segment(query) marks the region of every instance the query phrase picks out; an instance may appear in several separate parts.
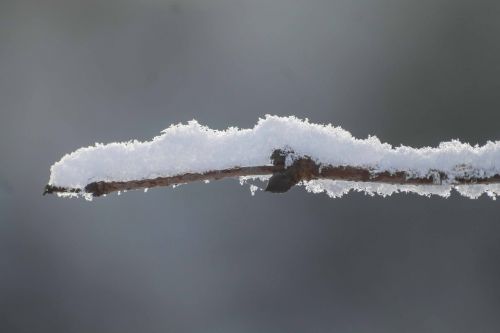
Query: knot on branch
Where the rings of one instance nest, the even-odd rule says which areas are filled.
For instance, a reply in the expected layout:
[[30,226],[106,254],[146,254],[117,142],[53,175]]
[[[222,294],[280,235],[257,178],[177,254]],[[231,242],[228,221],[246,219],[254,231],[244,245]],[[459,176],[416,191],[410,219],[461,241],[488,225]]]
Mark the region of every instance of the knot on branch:
[[[274,193],[283,193],[288,191],[292,187],[302,181],[317,179],[320,174],[319,165],[308,156],[299,157],[295,157],[293,151],[277,149],[271,154],[271,161],[276,168],[271,177],[266,188],[266,191]],[[292,164],[287,167],[287,161],[288,157],[292,160]]]

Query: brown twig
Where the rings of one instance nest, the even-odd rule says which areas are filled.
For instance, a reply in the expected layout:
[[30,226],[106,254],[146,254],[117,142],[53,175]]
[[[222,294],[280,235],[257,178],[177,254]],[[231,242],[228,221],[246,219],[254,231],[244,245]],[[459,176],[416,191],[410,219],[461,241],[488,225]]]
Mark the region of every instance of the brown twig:
[[[440,184],[448,179],[445,173],[438,171],[431,172],[425,177],[415,178],[405,171],[391,172],[387,171],[375,173],[371,170],[364,168],[348,166],[322,166],[307,156],[295,158],[290,166],[286,167],[285,162],[288,155],[293,154],[293,152],[279,149],[274,151],[271,157],[272,165],[244,167],[236,167],[228,169],[210,171],[203,173],[189,173],[172,176],[149,179],[126,181],[113,181],[109,182],[101,181],[89,183],[84,189],[67,188],[49,185],[45,187],[44,194],[63,193],[87,193],[97,197],[114,192],[129,190],[149,188],[202,181],[248,176],[272,175],[265,190],[274,193],[282,193],[287,191],[292,187],[302,181],[317,179],[324,179],[395,184],[402,184],[425,185]],[[468,177],[454,178],[452,183],[456,185],[463,184],[481,184],[500,183],[500,174],[488,178]]]

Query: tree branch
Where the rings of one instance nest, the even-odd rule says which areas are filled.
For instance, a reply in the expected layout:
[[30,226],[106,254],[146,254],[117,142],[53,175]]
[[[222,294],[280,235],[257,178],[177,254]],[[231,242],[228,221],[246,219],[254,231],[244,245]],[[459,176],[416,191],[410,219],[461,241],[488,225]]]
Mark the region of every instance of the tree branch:
[[391,172],[387,171],[374,173],[371,169],[348,166],[326,166],[318,164],[309,157],[305,156],[293,159],[293,163],[287,167],[285,162],[288,156],[294,152],[277,149],[271,156],[272,165],[243,167],[236,167],[228,169],[210,171],[203,173],[188,173],[167,177],[160,177],[152,179],[125,181],[101,181],[89,183],[83,190],[78,188],[69,188],[47,185],[43,194],[64,193],[87,193],[96,197],[119,191],[149,188],[202,181],[215,180],[247,176],[272,175],[265,190],[274,193],[287,192],[290,188],[302,181],[307,181],[317,179],[323,179],[394,184],[431,185],[439,185],[447,182],[454,185],[487,184],[500,183],[500,175],[482,178],[473,176],[468,177],[454,178],[450,181],[445,173],[437,170],[429,172],[425,177],[416,178],[406,171]]

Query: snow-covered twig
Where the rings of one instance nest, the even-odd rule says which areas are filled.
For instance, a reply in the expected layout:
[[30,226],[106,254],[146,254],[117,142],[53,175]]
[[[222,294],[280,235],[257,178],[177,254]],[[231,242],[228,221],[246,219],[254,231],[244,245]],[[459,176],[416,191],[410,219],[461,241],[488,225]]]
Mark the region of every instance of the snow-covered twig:
[[271,175],[266,190],[272,192],[285,192],[293,186],[299,184],[305,185],[309,191],[318,192],[324,191],[332,197],[340,196],[351,190],[358,190],[373,194],[389,195],[395,192],[414,192],[425,195],[436,194],[447,197],[453,188],[463,194],[474,198],[485,192],[494,198],[500,191],[500,147],[499,142],[490,142],[480,147],[454,141],[441,143],[437,148],[394,147],[371,136],[366,139],[356,139],[348,132],[338,127],[315,124],[292,117],[267,116],[251,129],[228,128],[224,131],[212,130],[193,121],[186,124],[171,125],[159,136],[148,142],[129,141],[124,143],[98,144],[92,147],[82,148],[66,156],[52,166],[50,180],[44,192],[65,195],[101,196],[112,192],[234,177],[259,176]]
[[147,179],[124,181],[99,181],[90,183],[85,186],[83,190],[79,188],[70,188],[47,185],[43,194],[62,193],[86,193],[95,196],[102,196],[114,192],[141,189],[145,189],[163,186],[168,186],[189,183],[199,181],[219,180],[219,179],[240,177],[264,175],[272,174],[277,169],[273,166],[259,166],[255,167],[240,167],[229,169],[211,171],[203,173],[189,173],[167,177],[158,177],[151,179]]
[[[381,172],[374,174],[368,169],[349,167],[320,166],[309,157],[296,158],[290,167],[285,167],[285,160],[289,153],[277,149],[272,156],[280,156],[280,158],[274,158],[272,166],[239,167],[230,169],[216,170],[203,173],[189,173],[168,177],[159,177],[152,179],[147,179],[127,181],[113,181],[109,182],[103,181],[93,182],[85,186],[84,192],[96,196],[100,196],[114,192],[183,184],[199,181],[207,181],[228,178],[267,175],[272,175],[267,186],[266,191],[277,193],[282,193],[287,191],[293,186],[301,182],[321,179],[338,180],[356,182],[364,182],[409,185],[441,185],[448,180],[446,174],[439,172],[431,172],[425,177],[412,178],[407,172]],[[500,176],[496,175],[488,178],[465,177],[453,179],[452,184],[491,184],[500,182]],[[44,194],[61,193],[81,193],[82,189],[66,188],[47,185]]]

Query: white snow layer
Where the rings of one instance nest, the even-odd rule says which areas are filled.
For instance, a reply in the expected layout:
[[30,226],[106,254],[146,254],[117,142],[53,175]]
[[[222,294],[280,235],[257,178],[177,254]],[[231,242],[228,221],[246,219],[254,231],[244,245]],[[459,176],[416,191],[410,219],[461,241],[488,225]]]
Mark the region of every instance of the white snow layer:
[[[250,129],[240,129],[233,127],[223,130],[213,130],[193,120],[185,124],[172,125],[150,141],[133,141],[104,144],[97,143],[93,146],[81,148],[65,156],[51,167],[50,185],[71,188],[83,189],[87,184],[97,181],[124,181],[166,177],[186,173],[203,172],[240,166],[250,166],[269,165],[272,152],[276,149],[286,148],[294,151],[297,156],[306,155],[323,164],[337,166],[354,166],[372,169],[374,173],[382,171],[406,171],[415,176],[424,176],[434,169],[444,172],[450,177],[468,175],[487,177],[500,173],[500,141],[488,142],[483,146],[473,146],[456,140],[440,143],[438,147],[413,148],[405,146],[393,147],[387,143],[382,143],[375,135],[359,140],[340,127],[312,123],[293,117],[266,116]],[[452,188],[469,197],[476,198],[484,192],[493,197],[500,192],[499,185],[471,185],[457,186],[448,184],[427,186],[397,185],[321,180],[304,183],[307,190],[313,192],[325,192],[332,197],[338,197],[352,190],[363,191],[369,194],[389,195],[395,192],[414,192],[418,194],[448,196]]]

